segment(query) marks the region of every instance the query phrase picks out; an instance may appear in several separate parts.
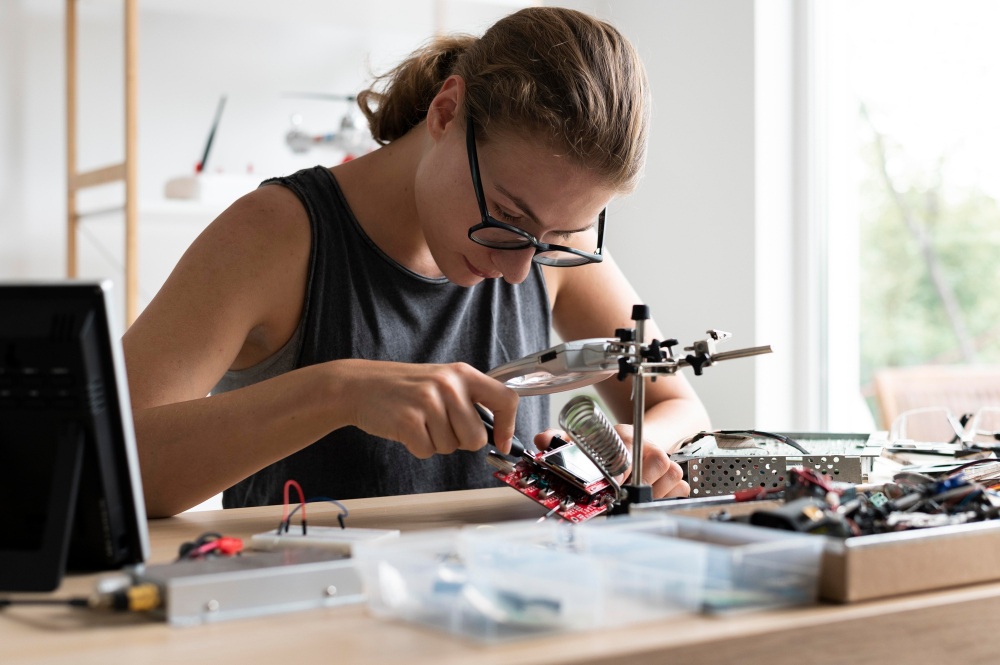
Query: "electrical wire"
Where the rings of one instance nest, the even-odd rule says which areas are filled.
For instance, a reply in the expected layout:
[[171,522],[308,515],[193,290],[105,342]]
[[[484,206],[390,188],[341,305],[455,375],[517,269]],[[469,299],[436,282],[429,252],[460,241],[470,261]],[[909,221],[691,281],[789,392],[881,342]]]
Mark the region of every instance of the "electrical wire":
[[152,583],[142,583],[133,585],[110,592],[96,593],[89,597],[77,597],[56,599],[48,598],[32,598],[0,599],[0,611],[9,606],[64,606],[121,612],[146,612],[159,608],[162,604],[163,597],[158,586]]
[[228,537],[216,532],[206,532],[193,541],[184,543],[180,546],[177,561],[188,560],[194,560],[217,556],[232,556],[239,555],[243,549],[243,541],[238,538]]
[[290,488],[294,487],[298,492],[303,515],[301,520],[303,535],[306,535],[307,531],[306,511],[304,505],[306,501],[305,495],[300,484],[291,478],[285,481],[283,493],[284,497],[282,519],[278,527],[278,535],[282,534],[282,529],[287,533],[290,527],[290,517],[289,513],[290,499]]
[[[344,521],[345,518],[349,516],[349,512],[346,506],[338,500],[326,497],[314,497],[307,500],[305,503],[327,502],[332,503],[339,507],[342,512],[337,515],[337,517],[339,524],[342,529],[346,528]],[[305,504],[300,504],[289,513],[287,520],[289,523],[294,515]],[[287,530],[287,523],[286,525],[286,532]]]
[[560,509],[560,505],[558,504],[550,510],[544,515],[536,520],[537,524],[543,522],[553,515]]
[[793,467],[788,471],[792,474],[796,475],[801,482],[815,485],[828,492],[838,492],[832,483],[831,479],[814,468],[804,467]]
[[757,437],[774,440],[789,446],[806,455],[813,454],[805,448],[798,442],[787,436],[780,434],[757,430],[749,429],[745,430],[724,430],[702,431],[692,436],[682,440],[677,446],[679,450],[704,438],[718,434],[725,435],[736,435]]
[[[284,500],[282,517],[277,529],[277,535],[289,532],[291,521],[296,512],[302,510],[302,534],[307,535],[306,504],[314,502],[328,502],[337,505],[342,512],[337,515],[338,522],[342,530],[346,527],[344,520],[350,515],[347,507],[338,500],[327,497],[314,497],[307,500],[301,485],[293,479],[287,479],[284,485]],[[290,490],[293,486],[297,490],[300,500],[299,504],[290,510]]]
[[13,605],[44,606],[58,606],[85,607],[89,607],[89,599],[85,597],[75,597],[71,598],[49,599],[37,599],[33,598],[21,599],[0,599],[0,610]]

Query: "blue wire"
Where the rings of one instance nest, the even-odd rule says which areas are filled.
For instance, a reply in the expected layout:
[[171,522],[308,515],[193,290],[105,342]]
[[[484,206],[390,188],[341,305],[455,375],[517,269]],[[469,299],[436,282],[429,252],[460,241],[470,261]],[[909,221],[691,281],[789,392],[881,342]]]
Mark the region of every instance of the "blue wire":
[[958,508],[962,506],[973,499],[973,498],[983,494],[984,493],[983,489],[979,488],[972,491],[968,494],[960,501],[955,505],[955,508]]

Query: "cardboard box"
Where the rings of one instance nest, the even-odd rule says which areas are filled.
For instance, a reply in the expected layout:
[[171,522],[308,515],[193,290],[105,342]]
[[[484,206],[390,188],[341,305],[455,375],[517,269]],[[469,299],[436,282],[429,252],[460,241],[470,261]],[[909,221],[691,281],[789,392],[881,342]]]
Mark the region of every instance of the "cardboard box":
[[[849,603],[1000,580],[1000,520],[843,539],[817,536],[826,540],[820,579],[820,598],[833,602]],[[726,503],[716,496],[715,501],[689,500],[633,506],[632,514],[645,514],[662,511],[691,517],[706,518],[725,510],[732,516],[743,516],[760,509],[781,505],[776,501],[741,503]]]
[[841,539],[828,538],[822,565],[820,594],[824,599],[847,603],[991,581],[1000,579],[1000,521],[991,521]]

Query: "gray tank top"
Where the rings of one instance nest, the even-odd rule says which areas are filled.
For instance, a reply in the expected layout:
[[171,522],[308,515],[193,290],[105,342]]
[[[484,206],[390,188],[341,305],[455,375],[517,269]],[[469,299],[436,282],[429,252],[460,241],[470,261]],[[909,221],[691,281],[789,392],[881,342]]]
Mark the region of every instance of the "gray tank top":
[[[281,184],[296,194],[307,211],[311,226],[312,242],[303,317],[293,337],[278,353],[253,368],[227,373],[213,392],[237,389],[290,370],[337,359],[352,358],[419,363],[465,362],[482,371],[549,346],[550,306],[541,267],[534,264],[526,281],[512,286],[497,278],[466,289],[441,278],[431,279],[408,270],[381,251],[357,223],[331,171],[319,165],[263,184]],[[285,480],[298,480],[307,496],[344,499],[490,487],[499,485],[485,460],[486,450],[457,452],[421,460],[411,455],[400,443],[369,435],[354,426],[337,429],[313,444],[257,472],[224,492],[223,505],[227,508],[281,503]],[[521,399],[515,431],[521,440],[529,443],[535,433],[549,426],[549,398],[541,396]]]

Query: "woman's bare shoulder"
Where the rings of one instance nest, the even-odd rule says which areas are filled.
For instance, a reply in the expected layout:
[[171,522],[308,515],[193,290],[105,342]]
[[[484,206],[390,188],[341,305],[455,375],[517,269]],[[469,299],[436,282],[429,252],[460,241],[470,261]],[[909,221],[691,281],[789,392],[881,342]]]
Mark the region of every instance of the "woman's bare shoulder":
[[220,241],[231,243],[233,248],[244,251],[261,244],[265,251],[276,244],[285,249],[293,245],[308,245],[310,236],[307,212],[297,196],[287,188],[273,183],[262,186],[239,199],[226,209],[206,230],[205,237],[210,242]]
[[[134,369],[158,378],[159,386],[146,396],[149,402],[157,404],[205,396],[225,370],[235,365],[251,365],[279,349],[293,333],[301,315],[307,277],[311,237],[307,214],[295,195],[284,187],[266,185],[236,201],[204,230],[183,256],[161,289],[123,338],[131,382]],[[176,367],[185,367],[184,376],[173,376]]]

